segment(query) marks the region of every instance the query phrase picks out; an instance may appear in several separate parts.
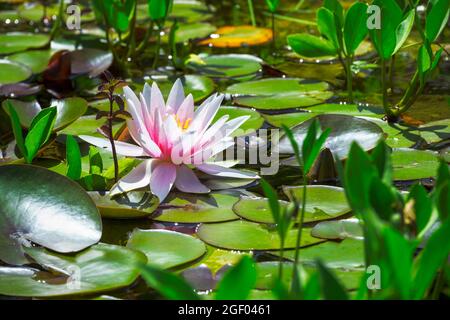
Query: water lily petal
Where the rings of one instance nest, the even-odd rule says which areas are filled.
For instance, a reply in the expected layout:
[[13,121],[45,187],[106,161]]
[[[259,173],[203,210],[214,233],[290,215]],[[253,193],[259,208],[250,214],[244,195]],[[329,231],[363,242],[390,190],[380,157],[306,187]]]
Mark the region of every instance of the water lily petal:
[[247,121],[250,117],[251,116],[242,116],[231,120],[224,125],[225,132],[224,132],[226,136],[229,136],[234,133],[237,129],[241,127],[241,125]]
[[195,174],[191,169],[184,165],[177,166],[177,176],[175,181],[175,185],[177,189],[183,192],[190,193],[207,193],[211,190],[204,185],[203,185]]
[[[115,141],[115,145],[117,154],[125,156],[134,157],[139,157],[146,156],[146,154],[142,148],[138,146],[131,144],[119,141]],[[107,139],[90,136],[81,135],[79,138],[95,146],[108,150],[112,152],[111,144],[109,140]]]
[[139,116],[142,120],[143,115],[141,109],[141,105],[139,99],[131,88],[127,86],[127,87],[122,88],[125,96],[125,100],[130,101],[133,103],[128,103],[128,110],[132,116],[134,115]]
[[155,117],[155,113],[159,113],[160,115],[164,115],[166,111],[166,108],[163,96],[156,82],[153,82],[151,89],[151,102],[150,100],[151,117],[153,118]]
[[150,188],[152,193],[158,197],[161,202],[166,198],[172,188],[174,183],[176,179],[176,166],[170,163],[164,162],[158,162],[153,165],[151,178],[150,181]]
[[200,146],[207,142],[212,138],[222,129],[229,117],[228,115],[225,115],[218,120],[211,126],[207,129],[200,139],[199,144]]
[[219,95],[202,109],[199,114],[196,114],[190,128],[199,132],[202,133],[209,127],[219,109],[222,102],[224,98],[224,95]]
[[192,121],[194,113],[194,100],[192,94],[189,94],[182,103],[179,108],[177,112],[177,118],[179,122],[183,125],[189,125],[191,124],[187,121]]
[[178,113],[177,112],[183,102],[184,98],[185,99],[183,86],[181,80],[177,79],[174,84],[169,94],[166,106],[174,113]]
[[129,191],[138,189],[143,188],[150,185],[151,176],[152,172],[152,164],[156,161],[152,159],[148,159],[150,160],[145,160],[135,168],[127,175],[118,181],[111,189],[110,195],[112,196],[117,194],[124,193]]
[[199,164],[201,165],[196,165],[196,168],[203,172],[208,174],[211,175],[221,177],[237,178],[248,179],[256,179],[260,177],[256,174],[249,172],[245,172],[234,169],[222,167],[218,165],[214,164]]
[[146,104],[148,108],[149,113],[150,115],[151,103],[151,87],[146,81],[145,85],[144,83],[143,96],[145,100]]

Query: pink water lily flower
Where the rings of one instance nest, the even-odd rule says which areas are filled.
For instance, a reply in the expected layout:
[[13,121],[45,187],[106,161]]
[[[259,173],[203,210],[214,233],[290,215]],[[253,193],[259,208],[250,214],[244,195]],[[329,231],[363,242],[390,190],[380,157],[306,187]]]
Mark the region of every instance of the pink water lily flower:
[[[196,169],[212,176],[251,179],[258,178],[256,174],[238,171],[227,166],[223,162],[213,163],[214,157],[221,152],[234,145],[234,140],[230,135],[247,120],[247,116],[239,117],[228,121],[229,116],[225,115],[213,123],[215,117],[223,99],[223,95],[212,95],[195,110],[193,97],[190,93],[186,98],[181,81],[177,80],[171,90],[166,104],[156,82],[150,87],[147,83],[139,97],[128,87],[124,87],[124,94],[127,102],[128,110],[132,117],[127,122],[130,134],[137,145],[127,143],[119,141],[115,142],[117,154],[129,157],[145,158],[142,162],[111,189],[111,195],[117,194],[150,186],[150,190],[162,203],[174,185],[180,191],[190,193],[207,193],[211,190],[200,182],[192,169]],[[111,146],[109,140],[90,136],[80,136],[80,138],[91,144],[111,151]]]

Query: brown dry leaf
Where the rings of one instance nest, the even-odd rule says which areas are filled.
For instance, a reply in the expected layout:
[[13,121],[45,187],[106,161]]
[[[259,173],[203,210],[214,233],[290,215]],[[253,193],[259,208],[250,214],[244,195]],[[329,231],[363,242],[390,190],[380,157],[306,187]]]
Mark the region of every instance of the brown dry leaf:
[[260,45],[268,42],[272,40],[272,29],[254,27],[252,26],[226,26],[220,28],[213,34],[209,38],[204,40],[200,42],[200,45],[205,45],[222,48],[235,48],[245,46],[251,46]]

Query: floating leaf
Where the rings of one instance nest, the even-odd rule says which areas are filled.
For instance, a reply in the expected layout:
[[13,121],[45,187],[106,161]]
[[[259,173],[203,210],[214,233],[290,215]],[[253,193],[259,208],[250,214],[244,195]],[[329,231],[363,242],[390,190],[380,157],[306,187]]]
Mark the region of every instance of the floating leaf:
[[264,122],[264,120],[258,112],[254,110],[246,108],[242,108],[229,106],[221,106],[216,115],[213,121],[213,123],[225,115],[228,115],[230,120],[243,116],[251,116],[244,124],[239,127],[238,132],[235,132],[235,135],[242,135],[238,133],[240,132],[243,134],[248,134],[257,130],[260,129]]
[[0,55],[16,53],[17,52],[25,51],[28,49],[34,49],[43,47],[49,44],[50,39],[49,35],[42,34],[26,33],[7,33],[0,35]]
[[363,230],[361,225],[358,219],[345,219],[343,220],[331,221],[327,221],[319,223],[312,229],[311,234],[318,238],[334,240],[340,240],[350,238],[361,240],[363,239]]
[[252,81],[235,84],[227,88],[226,93],[234,95],[234,100],[237,104],[264,110],[278,110],[312,106],[323,102],[334,95],[329,89],[329,85],[324,82],[307,82],[303,79],[291,78],[271,78],[256,81]]
[[181,194],[178,196],[173,196],[167,203],[167,208],[161,208],[161,214],[153,218],[153,219],[157,221],[186,223],[205,223],[237,220],[238,216],[233,212],[232,207],[239,199],[237,195],[222,193],[211,193],[209,196],[202,196],[196,195],[194,196]]
[[211,35],[209,39],[205,39],[198,44],[203,45],[207,45],[212,47],[225,48],[235,48],[242,47],[259,45],[267,43],[272,40],[272,30],[267,28],[263,28],[250,26],[224,26],[217,29],[215,33]]
[[21,165],[0,166],[0,201],[2,205],[2,215],[0,215],[0,259],[11,264],[22,264],[27,262],[23,254],[21,245],[30,241],[58,252],[72,252],[79,251],[99,241],[101,234],[101,220],[98,211],[93,202],[80,186],[65,177],[45,169],[33,166]]
[[[259,224],[240,220],[238,221],[210,224],[202,224],[199,228],[197,233],[200,239],[213,246],[231,250],[275,250],[280,248],[280,240],[276,230]],[[308,246],[322,241],[310,235],[310,229],[304,228],[301,246]],[[292,228],[287,235],[285,245],[285,249],[295,248],[296,244],[297,230]]]
[[[0,267],[0,294],[12,296],[33,297],[53,297],[96,293],[113,290],[130,285],[136,280],[140,273],[135,264],[146,262],[146,258],[142,253],[119,246],[104,244],[98,244],[75,255],[61,255],[39,248],[26,248],[27,254],[50,271],[41,271],[31,268],[22,268]],[[59,228],[64,228],[62,224]]]
[[204,56],[200,55],[197,60],[190,59],[187,63],[187,67],[199,73],[207,75],[214,78],[231,78],[242,81],[255,78],[262,70],[262,65],[261,67],[262,60],[255,56],[243,54],[226,54],[222,55],[214,55]]
[[176,232],[164,230],[145,230],[135,229],[131,235],[126,247],[143,252],[148,257],[148,264],[164,269],[168,269],[194,261],[206,253],[206,249],[205,244],[201,241],[191,236]]
[[394,180],[401,181],[422,179],[425,178],[430,178],[435,176],[439,167],[439,158],[437,154],[433,152],[405,148],[393,149],[392,158]]
[[[70,125],[82,116],[87,111],[87,101],[78,97],[74,97],[61,100],[55,100],[51,102],[51,106],[56,106],[57,112],[54,130],[59,131]],[[8,100],[3,103],[3,107],[7,112],[6,103],[10,102],[19,116],[20,122],[23,127],[29,128],[32,122],[33,118],[43,110],[37,101],[24,102],[19,100]]]
[[102,217],[114,219],[130,219],[146,217],[151,215],[157,208],[159,204],[158,199],[148,192],[134,191],[118,195],[111,198],[108,192],[88,192],[89,196],[93,199]]
[[[369,121],[356,117],[341,115],[333,115],[327,114],[320,115],[301,124],[293,129],[294,137],[301,147],[306,135],[307,131],[312,121],[316,118],[319,120],[321,126],[324,130],[328,128],[332,130],[325,143],[325,147],[329,149],[336,156],[340,159],[345,159],[348,155],[351,146],[353,142],[357,142],[364,150],[368,151],[374,148],[378,142],[384,135],[380,127]],[[280,153],[293,154],[292,146],[285,135],[280,141]]]
[[47,67],[51,57],[52,53],[50,50],[33,50],[31,51],[23,52],[14,54],[7,57],[8,60],[17,62],[27,66],[31,69],[34,74],[38,74],[44,72]]
[[32,74],[31,69],[25,65],[17,62],[4,59],[0,60],[0,85],[14,84],[28,79]]
[[[190,24],[181,24],[177,30],[175,36],[175,43],[185,43],[190,40],[204,38],[208,36],[216,30],[216,27],[209,23],[194,23]],[[168,41],[168,38],[165,39]]]

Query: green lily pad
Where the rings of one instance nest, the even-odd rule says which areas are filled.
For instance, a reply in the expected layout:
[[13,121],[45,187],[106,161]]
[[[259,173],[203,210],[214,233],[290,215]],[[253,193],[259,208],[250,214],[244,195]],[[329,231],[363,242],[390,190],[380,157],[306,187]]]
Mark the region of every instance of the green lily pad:
[[22,52],[11,55],[7,57],[8,60],[17,62],[27,66],[31,69],[34,74],[39,74],[46,70],[52,54],[51,50],[34,50],[32,51]]
[[205,180],[202,179],[202,183],[206,186],[211,190],[215,190],[215,191],[231,189],[244,188],[254,183],[257,179],[240,179],[234,178],[216,177],[212,177],[210,176]]
[[[98,133],[97,129],[105,125],[107,120],[105,118],[101,119],[96,119],[96,115],[91,115],[87,116],[83,116],[74,121],[74,122],[59,132],[61,134],[78,136],[81,135],[87,135],[100,137],[104,138],[104,136]],[[113,123],[113,135],[122,127],[123,123]]]
[[221,106],[217,113],[215,118],[213,121],[213,123],[225,115],[229,115],[229,120],[239,117],[244,116],[251,116],[238,130],[235,134],[235,136],[249,134],[261,128],[264,122],[264,120],[258,112],[254,110],[246,108],[242,108],[229,106]]
[[26,165],[9,165],[0,167],[0,203],[2,203],[2,213],[0,217],[0,259],[10,264],[24,264],[28,260],[23,256],[22,244],[26,244],[31,241],[58,252],[74,252],[79,251],[99,241],[101,235],[102,225],[100,216],[94,203],[79,185],[65,177],[43,168]]
[[435,177],[440,163],[439,158],[437,153],[430,151],[425,151],[405,148],[393,149],[392,156],[393,172],[394,180],[399,181],[415,180],[419,179]]
[[[384,134],[381,128],[372,122],[356,117],[341,115],[332,115],[324,114],[313,118],[318,120],[323,130],[330,128],[331,132],[325,143],[324,147],[330,149],[331,152],[340,159],[345,159],[348,155],[352,143],[356,142],[366,151],[372,150],[377,144],[380,139],[383,138]],[[295,139],[299,143],[300,148],[306,136],[307,131],[313,120],[311,119],[292,129]],[[280,153],[289,154],[293,154],[293,150],[288,138],[285,136],[280,139],[279,149]]]
[[175,195],[168,199],[167,208],[162,208],[160,215],[154,217],[153,219],[157,221],[185,223],[206,223],[228,221],[240,219],[233,211],[232,207],[239,199],[238,195],[223,193],[212,193],[209,195],[189,195],[185,194]]
[[235,84],[227,88],[226,93],[233,95],[235,103],[246,106],[264,110],[279,110],[313,106],[317,104],[322,103],[330,98],[334,95],[329,89],[329,85],[325,82],[307,82],[303,79],[295,78],[271,78],[261,80],[244,82]]
[[[307,201],[304,222],[313,222],[333,219],[349,213],[351,210],[347,203],[345,194],[342,188],[327,186],[307,186]],[[263,198],[257,198],[247,197],[242,199],[234,205],[233,210],[240,216],[245,219],[256,222],[273,224],[274,222],[267,199]],[[284,190],[292,202],[292,197],[297,198],[301,203],[303,187],[285,187]],[[286,206],[287,202],[281,201],[282,206]]]
[[168,269],[194,261],[206,253],[206,247],[203,242],[191,236],[176,232],[164,230],[145,230],[135,229],[131,235],[126,247],[143,252],[148,257],[148,264],[161,268]]
[[[205,23],[197,22],[198,23],[187,24],[183,24],[179,25],[175,35],[175,43],[185,43],[190,40],[204,38],[208,36],[216,30],[215,26],[209,23]],[[169,41],[167,36],[163,39],[167,42]]]
[[205,266],[210,270],[212,274],[215,274],[226,265],[233,265],[237,263],[244,255],[248,255],[250,253],[244,252],[225,250],[220,249],[207,245],[206,244],[207,249],[206,253],[199,262],[190,267],[192,268],[200,266]]
[[429,144],[436,144],[450,139],[450,119],[443,119],[445,120],[434,121],[426,124],[419,127],[420,136]]
[[50,36],[45,34],[25,33],[8,33],[0,35],[0,55],[10,54],[18,52],[25,51],[28,49],[34,49],[44,47],[49,44]]
[[226,78],[230,78],[234,80],[243,81],[253,79],[262,72],[262,65],[261,67],[262,60],[255,56],[243,54],[225,54],[223,55],[200,55],[195,59],[190,59],[187,63],[187,67],[198,73],[206,75],[215,78],[221,79]]
[[32,297],[54,297],[89,294],[113,290],[131,285],[139,275],[139,270],[135,267],[139,263],[146,263],[145,254],[120,246],[105,244],[98,244],[75,255],[61,255],[39,248],[27,248],[26,252],[36,261],[51,271],[41,271],[31,268],[22,268],[0,267],[0,294],[11,296]]
[[[304,264],[313,265],[315,264],[316,259],[320,259],[330,268],[339,268],[352,269],[364,267],[365,263],[364,256],[364,242],[360,240],[350,239],[346,239],[341,242],[327,241],[317,245],[302,249],[299,257],[299,261]],[[284,252],[284,258],[294,261],[295,255],[295,250],[288,250]],[[272,252],[278,256],[279,252]]]
[[[256,264],[257,280],[256,288],[261,290],[268,289],[272,289],[275,281],[278,277],[279,262],[268,261],[266,262],[261,262]],[[336,267],[331,270],[347,290],[356,289],[360,286],[360,281],[364,273],[364,270],[350,269],[344,269]],[[292,281],[293,267],[293,263],[287,262],[283,262],[283,274],[282,281],[288,288]],[[299,276],[302,282],[303,283],[307,282],[311,274],[317,271],[316,267],[311,265],[302,265],[302,271],[304,272],[299,271]]]
[[358,219],[352,218],[354,219],[346,219],[335,221],[328,221],[322,222],[318,224],[312,229],[311,234],[318,238],[333,240],[340,240],[348,238],[362,240],[364,235],[363,230],[360,223]]
[[134,191],[119,195],[111,198],[108,193],[100,192],[88,192],[91,198],[93,199],[103,218],[124,219],[140,218],[150,216],[157,208],[159,204],[158,198],[147,192]]
[[203,21],[210,19],[212,15],[207,6],[203,2],[194,0],[185,0],[181,1],[174,1],[171,14],[170,15],[170,19],[176,19],[181,22],[188,23]]
[[[87,101],[78,97],[73,97],[62,100],[56,100],[51,102],[51,106],[56,106],[57,110],[57,114],[55,122],[54,131],[60,131],[74,122],[82,116],[87,111]],[[20,122],[23,127],[28,128],[31,124],[33,119],[42,109],[37,101],[25,102],[18,100],[8,100],[3,103],[4,110],[8,113],[7,103],[9,102],[15,109],[19,117]]]
[[281,127],[285,125],[289,127],[293,127],[316,116],[320,114],[340,114],[352,116],[379,117],[383,115],[382,109],[376,107],[350,104],[321,104],[307,109],[301,112],[271,115],[263,115],[267,122],[276,127]]
[[0,85],[13,84],[26,80],[32,75],[31,69],[25,65],[17,62],[4,59],[0,60]]
[[[198,229],[197,234],[201,240],[213,246],[225,249],[250,251],[251,250],[276,250],[280,248],[280,240],[276,230],[260,224],[240,220],[238,221],[210,224],[202,224]],[[312,245],[322,241],[311,236],[309,228],[304,228],[301,245],[302,247]],[[292,228],[286,237],[285,246],[286,249],[295,248],[296,244],[297,230]]]
[[44,17],[44,12],[46,11],[48,17],[58,14],[58,9],[59,11],[58,5],[52,5],[45,8],[41,3],[35,2],[28,2],[23,4],[18,7],[18,14],[20,18],[30,21],[36,22],[40,22]]
[[417,127],[408,126],[396,123],[389,123],[380,119],[373,118],[367,117],[361,117],[364,119],[372,122],[379,126],[383,131],[387,135],[385,139],[387,145],[393,148],[407,148],[413,146],[420,138],[420,133]]

